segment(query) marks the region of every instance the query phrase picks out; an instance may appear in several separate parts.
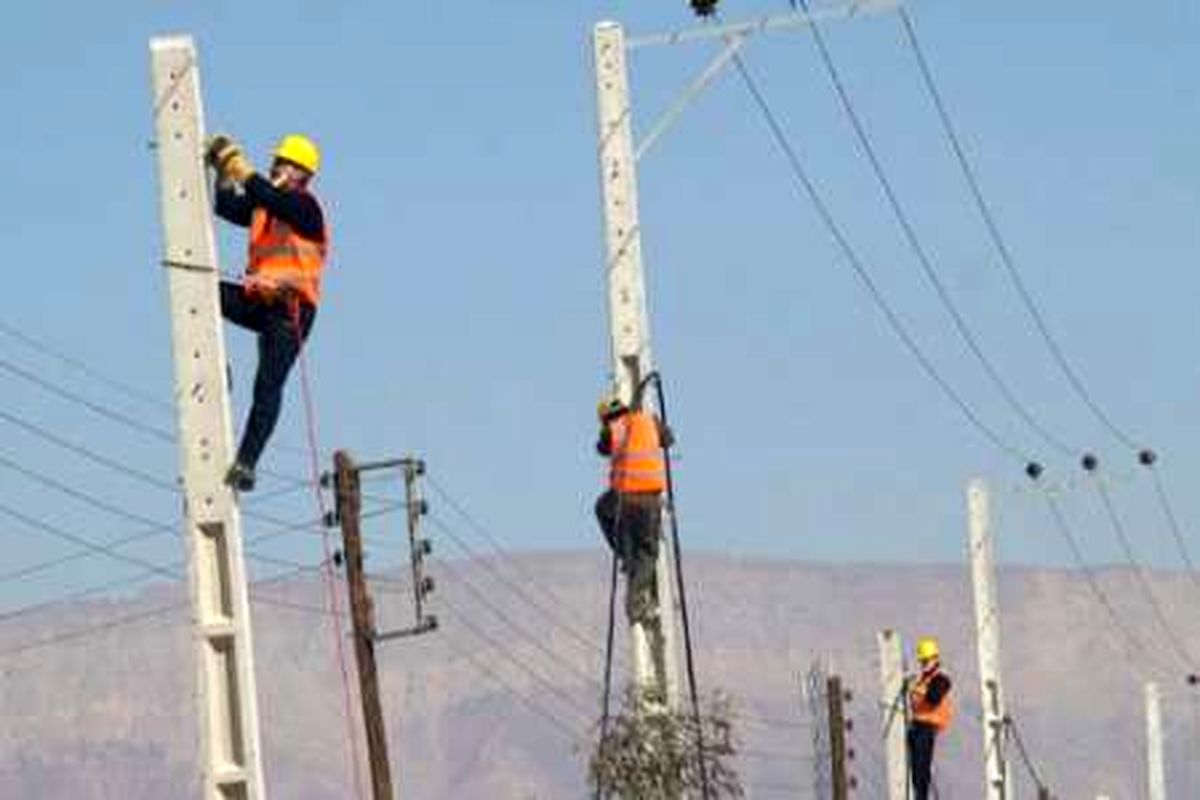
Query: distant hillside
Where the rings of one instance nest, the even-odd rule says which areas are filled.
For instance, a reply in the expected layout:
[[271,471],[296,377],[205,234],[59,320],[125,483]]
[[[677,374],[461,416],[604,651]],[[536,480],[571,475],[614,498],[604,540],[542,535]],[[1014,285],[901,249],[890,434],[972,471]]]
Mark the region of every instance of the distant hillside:
[[[438,634],[381,645],[385,700],[400,796],[430,800],[583,798],[584,754],[598,710],[608,564],[591,554],[526,554],[514,562],[482,560],[436,564]],[[879,797],[878,695],[874,635],[882,627],[939,634],[958,688],[961,721],[940,748],[942,800],[979,798],[980,737],[969,588],[965,567],[836,566],[693,555],[688,564],[702,688],[724,688],[738,700],[747,755],[740,764],[751,797],[810,797],[814,767],[811,725],[797,678],[816,658],[830,659],[852,689],[858,797]],[[69,606],[0,625],[0,798],[150,799],[198,797],[187,606],[79,637],[72,632],[153,611],[183,599],[177,587],[158,587],[130,600]],[[1084,580],[1069,571],[1009,568],[1001,576],[1005,673],[1011,704],[1034,760],[1058,796],[1089,799],[1101,790],[1118,799],[1144,796],[1142,688]],[[255,627],[267,771],[272,797],[311,800],[351,797],[340,677],[334,668],[320,582],[304,579],[256,588]],[[1200,697],[1188,698],[1180,673],[1164,684],[1171,796],[1200,797]],[[1126,570],[1102,570],[1100,579],[1123,617],[1144,641],[1156,643],[1146,659],[1169,662],[1172,655]],[[1161,573],[1153,582],[1187,647],[1200,654],[1200,621],[1194,589],[1182,576]],[[382,626],[402,623],[410,613],[399,577],[375,585]],[[14,652],[28,643],[53,636],[53,645]]]

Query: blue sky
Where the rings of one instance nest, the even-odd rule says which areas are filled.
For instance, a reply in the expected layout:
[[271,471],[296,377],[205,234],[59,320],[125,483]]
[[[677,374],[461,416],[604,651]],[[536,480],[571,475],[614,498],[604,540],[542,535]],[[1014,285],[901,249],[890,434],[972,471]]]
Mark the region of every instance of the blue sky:
[[[159,2],[21,4],[0,31],[0,153],[9,190],[0,197],[0,232],[8,276],[0,321],[158,400],[134,400],[0,332],[0,356],[106,407],[170,429],[171,362],[150,111],[148,37],[187,31],[199,41],[208,126],[239,136],[260,164],[280,133],[306,131],[323,145],[326,166],[316,185],[332,221],[335,252],[310,354],[321,444],[366,458],[418,452],[451,493],[513,549],[601,547],[589,511],[603,474],[593,450],[595,398],[606,382],[607,346],[589,36],[594,21],[613,17],[637,34],[690,24],[686,2],[236,4]],[[654,347],[667,381],[677,435],[680,514],[687,548],[758,556],[849,561],[956,561],[963,554],[964,482],[979,474],[996,486],[1001,556],[1007,561],[1064,564],[1068,557],[1014,463],[969,429],[890,333],[807,203],[799,198],[756,110],[731,72],[707,91],[641,166],[641,200]],[[1179,0],[1132,13],[1127,3],[915,3],[909,6],[945,97],[1017,261],[1064,348],[1110,416],[1162,454],[1162,473],[1197,551],[1200,497],[1190,492],[1200,460],[1196,313],[1200,161],[1197,157],[1200,10]],[[826,38],[893,181],[947,286],[1015,392],[1060,436],[1100,454],[1141,557],[1162,567],[1179,564],[1146,476],[1068,390],[1006,281],[947,148],[894,13],[828,24]],[[816,181],[875,278],[944,374],[990,424],[1027,450],[1046,450],[996,396],[927,288],[856,146],[807,33],[797,31],[756,39],[745,54]],[[172,480],[174,450],[3,372],[4,409],[131,466]],[[155,520],[177,516],[175,498],[0,423],[0,453]],[[714,51],[712,44],[642,50],[632,58],[635,117],[642,132]],[[106,542],[138,528],[3,470],[0,503]],[[136,572],[93,558],[0,589],[8,607]],[[1094,561],[1120,558],[1091,491],[1064,496]],[[61,555],[72,548],[6,519],[0,529],[13,568]],[[239,430],[254,365],[248,336],[230,330]],[[276,441],[300,446],[305,435],[295,380]],[[263,502],[264,511],[293,520],[315,515],[312,498],[301,493]],[[266,553],[311,562],[318,557],[311,538],[277,540]],[[177,541],[160,538],[128,552],[165,563],[182,555]],[[728,19],[787,9],[786,2],[723,2]],[[303,475],[304,459],[275,446],[263,466]],[[240,268],[242,235],[221,229],[223,268]],[[1046,452],[1051,475],[1078,477],[1075,463]]]

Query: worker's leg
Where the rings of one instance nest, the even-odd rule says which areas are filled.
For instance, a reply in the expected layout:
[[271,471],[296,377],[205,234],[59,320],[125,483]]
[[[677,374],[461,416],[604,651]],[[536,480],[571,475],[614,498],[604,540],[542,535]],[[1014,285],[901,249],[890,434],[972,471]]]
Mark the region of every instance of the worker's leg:
[[657,495],[632,495],[626,497],[627,514],[630,524],[623,532],[628,555],[627,580],[627,614],[631,622],[646,622],[652,620],[657,606],[657,566],[658,546],[661,524],[661,498]]
[[220,295],[220,304],[222,315],[238,326],[258,332],[262,331],[269,314],[269,308],[262,303],[248,299],[241,284],[229,281],[221,281],[219,285]]
[[911,726],[908,732],[911,775],[914,791],[914,800],[928,800],[931,781],[932,765],[936,735],[936,731],[932,726],[916,723]]
[[610,547],[615,553],[619,554],[618,539],[618,529],[620,510],[620,502],[619,495],[614,490],[610,489],[597,498],[595,505],[595,513],[602,532]]
[[259,360],[254,385],[253,401],[236,459],[239,463],[251,469],[255,467],[276,424],[281,410],[284,386],[288,375],[300,351],[301,341],[307,338],[315,316],[315,308],[304,304],[300,305],[298,332],[285,304],[271,305],[258,339]]

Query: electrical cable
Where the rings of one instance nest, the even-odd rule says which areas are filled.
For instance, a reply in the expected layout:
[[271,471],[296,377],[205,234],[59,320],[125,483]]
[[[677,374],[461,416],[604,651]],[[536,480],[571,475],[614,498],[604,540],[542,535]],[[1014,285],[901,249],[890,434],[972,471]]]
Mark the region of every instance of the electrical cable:
[[[492,552],[507,564],[522,580],[518,583],[513,583],[496,570],[493,574],[537,609],[555,617],[555,621],[577,641],[590,649],[599,651],[600,647],[589,632],[565,622],[539,602],[528,596],[525,587],[534,587],[547,599],[550,609],[562,609],[568,605],[561,597],[546,586],[542,580],[520,564],[502,544],[494,534],[466,509],[465,505],[455,499],[448,489],[432,476],[426,476],[426,481],[439,497],[481,537],[486,540]],[[487,562],[455,535],[448,525],[443,522],[441,527],[467,554],[486,566]]]
[[[893,185],[885,170],[827,46],[819,25],[815,22],[809,27],[818,52],[862,152],[869,164],[910,249],[916,258],[927,281],[953,322],[954,328],[1011,410],[1015,413],[1051,447],[1069,457],[1079,450],[1068,445],[1050,431],[1018,397],[980,345],[977,337],[951,296],[903,206]],[[809,14],[809,0],[797,0],[804,13]]]
[[488,643],[495,652],[506,660],[516,665],[536,683],[549,693],[559,698],[565,705],[570,707],[585,719],[590,719],[592,713],[584,707],[578,699],[533,668],[523,659],[517,656],[508,645],[470,621],[469,617],[443,596],[441,602],[453,618],[478,638]]
[[491,679],[496,683],[508,690],[507,695],[515,698],[523,705],[550,723],[573,744],[578,745],[582,744],[580,736],[573,730],[569,724],[524,693],[516,688],[511,682],[502,677],[499,672],[486,662],[478,658],[466,648],[446,638],[446,644],[461,657],[467,660],[475,669]]
[[1149,581],[1144,569],[1135,556],[1130,540],[1109,493],[1102,480],[1093,474],[1095,487],[1102,501],[1106,516],[1138,584],[1172,647],[1186,666],[1193,671],[1200,671],[1195,660],[1183,645],[1179,637],[1170,622]]
[[1053,359],[1079,398],[1089,409],[1095,418],[1119,441],[1131,449],[1138,450],[1139,446],[1133,438],[1115,424],[1095,400],[1067,358],[1065,352],[1051,332],[1045,318],[1024,281],[988,202],[955,128],[916,33],[915,26],[905,8],[901,6],[898,10],[908,42],[915,56],[923,83],[935,107],[944,132],[954,152],[955,157],[992,242],[1008,275]]
[[[670,442],[663,442],[662,446],[666,487],[667,510],[671,525],[671,538],[675,560],[675,575],[684,640],[685,662],[694,723],[696,728],[698,766],[700,771],[702,796],[706,800],[712,795],[705,755],[703,719],[700,708],[688,604],[683,573],[682,554],[675,498]],[[639,395],[646,382],[653,382],[656,388],[660,419],[664,428],[669,429],[668,411],[661,374],[655,370],[649,374],[638,391]]]
[[[1042,493],[1056,530],[1067,544],[1077,568],[1083,575],[1094,597],[1104,610],[1109,619],[1110,625],[1108,632],[1111,636],[1114,630],[1120,635],[1116,637],[1124,647],[1128,664],[1148,663],[1152,658],[1152,651],[1146,648],[1140,639],[1128,625],[1124,622],[1099,581],[1098,577],[1085,559],[1075,536],[1055,498],[1050,493]],[[1174,671],[1157,664],[1160,669],[1169,674]]]
[[752,99],[759,109],[797,184],[811,202],[821,220],[877,308],[881,312],[892,331],[904,345],[926,375],[958,410],[968,423],[998,450],[1025,464],[1026,471],[1040,474],[1042,466],[1016,446],[1008,442],[982,420],[980,416],[940,373],[887,300],[833,216],[829,207],[809,176],[777,117],[762,93],[740,54],[734,54],[733,62]]
[[[447,536],[454,545],[468,557],[473,559],[486,571],[524,601],[528,605],[536,610],[553,625],[561,630],[590,653],[602,652],[600,646],[586,634],[580,632],[575,625],[566,622],[560,614],[533,597],[520,583],[516,583],[482,557],[444,521],[439,517],[431,513],[428,517],[430,524]],[[557,608],[564,608],[565,604],[559,604]]]
[[585,683],[599,689],[601,685],[593,677],[552,650],[540,641],[538,635],[519,623],[511,616],[499,608],[495,601],[479,589],[458,570],[450,567],[448,563],[443,561],[438,564],[457,585],[462,585],[472,597],[511,630],[530,643],[550,661],[579,678]]
[[1161,509],[1166,519],[1177,550],[1185,566],[1186,575],[1196,588],[1200,590],[1200,577],[1190,551],[1187,545],[1179,519],[1170,500],[1159,472],[1152,462],[1146,465],[1151,473],[1156,495]]

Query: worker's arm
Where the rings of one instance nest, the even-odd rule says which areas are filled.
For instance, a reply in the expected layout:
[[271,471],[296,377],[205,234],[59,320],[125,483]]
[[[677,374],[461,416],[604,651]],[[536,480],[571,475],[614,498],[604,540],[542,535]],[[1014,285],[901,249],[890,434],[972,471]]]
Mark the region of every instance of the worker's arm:
[[261,175],[255,174],[246,179],[244,186],[246,195],[252,206],[265,208],[271,216],[284,222],[302,237],[316,241],[323,241],[325,236],[323,215],[319,204],[311,194],[303,191],[283,191],[277,188]]
[[945,674],[937,674],[930,682],[925,695],[925,700],[932,706],[936,707],[949,692],[952,686],[950,679]]
[[611,428],[607,425],[603,425],[600,431],[596,446],[597,451],[600,455],[605,456],[611,455],[612,449],[612,441]]
[[246,194],[238,190],[234,182],[223,179],[219,179],[216,184],[215,195],[215,211],[218,216],[235,225],[246,227],[250,226],[254,204]]

